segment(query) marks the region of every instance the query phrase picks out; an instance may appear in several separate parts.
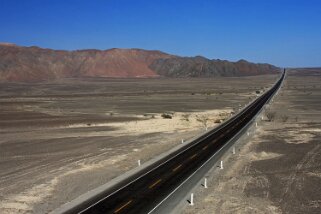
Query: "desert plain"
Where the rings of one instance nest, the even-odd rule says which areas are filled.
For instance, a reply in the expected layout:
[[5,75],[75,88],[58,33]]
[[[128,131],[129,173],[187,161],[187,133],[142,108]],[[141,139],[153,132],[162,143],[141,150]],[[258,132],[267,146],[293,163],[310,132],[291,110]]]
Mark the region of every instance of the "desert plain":
[[263,119],[259,118],[258,127],[253,127],[249,130],[250,136],[240,140],[236,145],[238,149],[236,155],[230,155],[226,157],[224,170],[213,169],[209,174],[208,190],[200,186],[195,195],[195,206],[185,206],[181,213],[187,214],[198,213],[202,214],[211,213],[320,213],[321,207],[321,109],[321,69],[316,72],[307,71],[303,69],[292,69],[287,72],[287,77],[279,93],[262,113]]
[[[265,91],[278,79],[278,75],[263,75],[248,77],[186,78],[153,78],[149,79],[101,78],[89,78],[67,79],[52,82],[32,83],[0,83],[0,169],[0,213],[48,213],[58,207],[136,167],[138,159],[143,163],[180,144],[182,139],[186,141],[203,133],[208,128],[213,128],[229,117]],[[170,115],[170,119],[163,115]]]

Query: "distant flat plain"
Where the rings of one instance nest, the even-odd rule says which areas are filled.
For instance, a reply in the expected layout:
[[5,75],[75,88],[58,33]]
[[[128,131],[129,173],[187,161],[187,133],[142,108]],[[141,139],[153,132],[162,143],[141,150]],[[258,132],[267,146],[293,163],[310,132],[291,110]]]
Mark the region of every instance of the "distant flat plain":
[[[59,82],[37,83],[0,83],[0,213],[39,213],[48,212],[92,189],[107,182],[128,170],[136,167],[138,158],[144,162],[179,144],[182,139],[187,139],[204,132],[205,127],[204,118],[208,127],[213,127],[219,124],[217,120],[223,120],[229,117],[231,112],[237,112],[239,108],[247,104],[257,96],[257,90],[261,93],[272,85],[278,79],[277,75],[257,76],[236,78],[182,79],[111,79],[99,78],[67,79]],[[164,113],[172,114],[172,119],[165,119],[160,115]]]

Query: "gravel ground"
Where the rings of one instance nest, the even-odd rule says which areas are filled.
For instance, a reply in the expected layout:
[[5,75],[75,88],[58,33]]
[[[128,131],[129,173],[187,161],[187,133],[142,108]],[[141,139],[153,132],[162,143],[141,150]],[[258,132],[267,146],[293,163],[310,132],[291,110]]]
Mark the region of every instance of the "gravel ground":
[[209,174],[209,188],[205,189],[201,187],[197,190],[195,206],[186,206],[182,212],[186,214],[195,213],[320,213],[321,207],[321,118],[321,85],[321,72],[312,76],[302,75],[292,70],[289,74],[281,91],[263,114],[263,121],[259,121],[259,126],[250,131],[250,136],[236,144],[240,151],[235,155],[227,155],[224,170],[213,169]]
[[[0,169],[0,213],[46,213],[77,197],[82,194],[103,184],[135,167],[138,159],[144,162],[170,149],[179,144],[182,138],[187,139],[204,132],[204,123],[200,122],[204,117],[208,119],[207,125],[212,127],[218,124],[214,120],[227,118],[231,111],[237,111],[239,105],[243,106],[256,97],[256,90],[262,91],[271,86],[277,77],[273,76],[259,76],[253,77],[205,79],[107,79],[99,78],[66,80],[61,82],[34,84],[0,84],[0,91]],[[160,116],[165,112],[174,112],[173,119],[165,119]]]

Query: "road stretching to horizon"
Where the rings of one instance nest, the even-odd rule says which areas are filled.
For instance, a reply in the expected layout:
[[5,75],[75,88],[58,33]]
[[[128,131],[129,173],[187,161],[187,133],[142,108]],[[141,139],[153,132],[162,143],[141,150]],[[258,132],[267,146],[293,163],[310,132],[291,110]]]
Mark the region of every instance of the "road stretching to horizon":
[[212,130],[184,147],[151,165],[143,169],[134,175],[121,182],[106,192],[88,200],[84,203],[70,209],[67,213],[99,214],[100,213],[148,213],[156,207],[170,194],[174,191],[187,179],[218,151],[244,127],[252,120],[265,104],[273,95],[281,85],[285,77],[285,70],[280,78],[273,87],[253,102],[242,111],[230,119],[220,126]]

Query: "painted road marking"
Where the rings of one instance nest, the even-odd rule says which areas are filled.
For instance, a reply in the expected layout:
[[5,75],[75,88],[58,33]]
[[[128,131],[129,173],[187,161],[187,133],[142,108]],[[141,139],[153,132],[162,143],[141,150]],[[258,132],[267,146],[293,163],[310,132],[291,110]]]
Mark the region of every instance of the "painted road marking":
[[179,169],[182,165],[181,163],[179,166],[175,167],[172,171],[174,172]]
[[197,155],[197,153],[193,155],[189,158],[191,159],[195,158]]
[[149,189],[151,189],[163,180],[161,179],[159,179],[151,185],[150,184]]
[[131,203],[133,200],[129,200],[128,202],[123,205],[119,208],[114,211],[114,213],[118,213],[119,212]]

